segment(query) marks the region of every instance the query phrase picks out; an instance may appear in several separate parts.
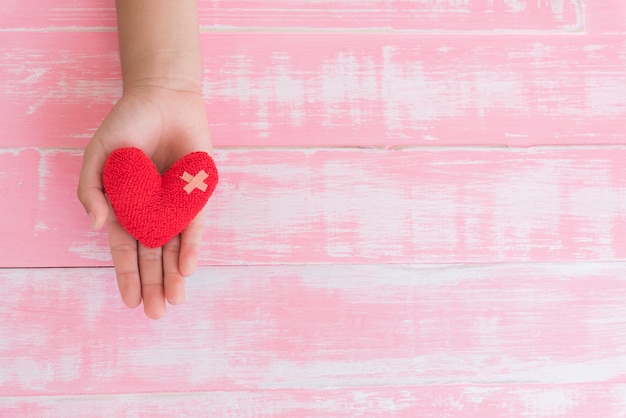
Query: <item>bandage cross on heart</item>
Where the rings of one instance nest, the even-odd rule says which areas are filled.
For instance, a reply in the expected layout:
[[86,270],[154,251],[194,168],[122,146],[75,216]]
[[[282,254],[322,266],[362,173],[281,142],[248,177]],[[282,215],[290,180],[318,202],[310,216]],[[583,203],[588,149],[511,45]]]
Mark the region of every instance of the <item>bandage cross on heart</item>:
[[205,152],[198,151],[188,154],[177,161],[161,175],[155,165],[143,151],[137,148],[121,148],[114,151],[108,156],[103,173],[103,182],[104,190],[118,221],[122,227],[142,244],[150,248],[161,247],[183,231],[204,207],[212,194],[218,182],[218,172],[213,159]]

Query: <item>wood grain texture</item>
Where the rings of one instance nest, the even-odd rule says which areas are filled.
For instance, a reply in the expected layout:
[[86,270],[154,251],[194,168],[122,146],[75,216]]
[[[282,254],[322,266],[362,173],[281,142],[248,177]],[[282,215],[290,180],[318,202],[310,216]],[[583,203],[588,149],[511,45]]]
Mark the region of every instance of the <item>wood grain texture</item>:
[[552,385],[623,384],[626,378],[626,354],[623,343],[626,333],[626,268],[625,264],[588,264],[500,265],[478,267],[389,265],[329,266],[206,267],[188,281],[188,302],[172,308],[161,322],[149,321],[140,310],[132,311],[122,307],[111,269],[0,270],[4,294],[0,314],[0,393],[5,396],[74,395],[166,392],[277,390],[455,385],[529,384]]
[[488,0],[457,2],[414,0],[404,1],[365,1],[360,0],[340,1],[294,1],[275,0],[262,2],[250,1],[220,3],[221,7],[201,8],[201,22],[210,28],[239,30],[262,29],[266,31],[278,28],[292,30],[346,30],[412,32],[490,32],[494,33],[527,32],[575,32],[583,30],[584,20],[582,2],[577,0],[541,1],[537,2],[528,0],[516,1],[507,0],[494,2]]
[[454,418],[515,417],[539,418],[603,416],[616,417],[626,414],[626,384],[602,384],[534,385],[519,384],[410,386],[404,387],[368,387],[329,389],[211,392],[144,394],[138,395],[9,397],[0,399],[0,412],[24,418],[86,418],[107,416],[124,417],[151,417],[155,418],[220,416],[293,418],[304,417],[404,417],[409,418],[429,416]]
[[[332,31],[358,30],[363,31],[482,32],[574,32],[583,30],[584,20],[582,0],[498,0],[460,1],[456,2],[417,0],[341,0],[337,1],[285,0],[222,1],[216,0],[199,0],[200,23],[205,30],[216,31],[236,30],[289,31],[315,30]],[[51,0],[42,5],[40,0],[4,0],[0,6],[0,27],[4,30],[58,30],[71,31],[115,28],[115,10],[113,0]]]
[[626,133],[626,4],[621,0],[313,0],[199,0],[204,61],[204,89],[222,180],[209,206],[199,272],[187,282],[188,301],[156,323],[121,305],[104,233],[92,232],[75,194],[82,148],[121,93],[113,0],[5,0],[0,3],[0,231],[0,417],[181,416],[366,417],[621,417],[626,415]]
[[[503,145],[512,146],[553,145],[626,144],[623,121],[626,116],[626,43],[621,35],[589,36],[470,36],[291,34],[212,34],[201,37],[205,53],[204,90],[215,146],[394,146]],[[83,147],[121,94],[116,33],[0,33],[0,72],[1,124],[5,130],[0,142],[1,147]]]
[[585,32],[589,34],[626,34],[626,10],[621,0],[605,0],[601,1],[595,0],[584,1]]
[[[626,148],[592,148],[476,149],[337,150],[329,149],[293,150],[219,150],[215,156],[221,179],[208,207],[201,263],[214,265],[320,263],[467,263],[623,260],[626,256],[626,240],[623,233],[626,223]],[[4,267],[53,267],[110,265],[106,234],[90,231],[86,216],[75,195],[81,161],[81,151],[23,149],[0,152],[0,226],[17,240],[0,240],[0,264]]]

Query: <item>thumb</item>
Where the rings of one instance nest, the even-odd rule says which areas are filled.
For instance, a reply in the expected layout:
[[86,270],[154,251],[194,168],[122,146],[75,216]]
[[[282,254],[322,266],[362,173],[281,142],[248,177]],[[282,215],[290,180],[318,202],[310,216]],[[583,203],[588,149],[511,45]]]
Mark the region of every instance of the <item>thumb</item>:
[[108,202],[101,189],[82,185],[83,184],[79,183],[78,192],[78,198],[85,209],[90,220],[92,229],[99,230],[105,225],[108,215],[109,207]]
[[109,205],[103,191],[102,178],[102,173],[105,157],[101,157],[91,152],[89,145],[85,151],[77,192],[78,198],[88,214],[91,224],[93,230],[100,230],[106,223],[109,210]]

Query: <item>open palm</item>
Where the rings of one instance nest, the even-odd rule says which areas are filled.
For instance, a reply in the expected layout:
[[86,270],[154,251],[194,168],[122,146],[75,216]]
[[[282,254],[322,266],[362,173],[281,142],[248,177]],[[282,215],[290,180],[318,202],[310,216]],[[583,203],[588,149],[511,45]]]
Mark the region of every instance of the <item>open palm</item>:
[[204,101],[199,93],[192,91],[170,90],[165,88],[146,86],[127,91],[105,119],[86,148],[78,189],[78,195],[90,218],[93,228],[98,230],[107,224],[110,248],[121,296],[126,305],[135,308],[143,301],[145,314],[154,320],[165,314],[166,300],[171,304],[179,304],[185,300],[185,277],[194,273],[198,259],[203,229],[203,211],[201,211],[185,230],[162,247],[158,248],[145,247],[125,231],[117,221],[105,196],[102,184],[102,173],[106,159],[113,150],[125,147],[135,147],[144,151],[152,160],[161,173],[177,160],[190,152],[199,150],[212,154],[212,149]]

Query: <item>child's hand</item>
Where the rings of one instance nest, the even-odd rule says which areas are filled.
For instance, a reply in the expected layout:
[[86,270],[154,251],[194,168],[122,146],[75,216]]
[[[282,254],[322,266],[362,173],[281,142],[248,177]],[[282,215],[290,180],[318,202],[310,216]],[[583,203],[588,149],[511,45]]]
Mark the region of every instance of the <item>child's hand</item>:
[[165,301],[174,304],[182,303],[185,297],[184,278],[194,273],[198,259],[203,229],[203,210],[183,232],[161,248],[150,249],[140,244],[120,226],[104,195],[102,183],[102,173],[107,156],[115,149],[125,147],[135,147],[143,150],[154,162],[160,172],[188,153],[199,150],[211,154],[212,150],[204,100],[198,92],[190,90],[172,90],[162,87],[144,86],[125,91],[123,96],[104,121],[86,148],[78,189],[78,195],[89,216],[93,229],[98,230],[107,224],[111,252],[121,296],[127,307],[135,308],[143,301],[145,314],[154,319],[160,318],[165,312]]

